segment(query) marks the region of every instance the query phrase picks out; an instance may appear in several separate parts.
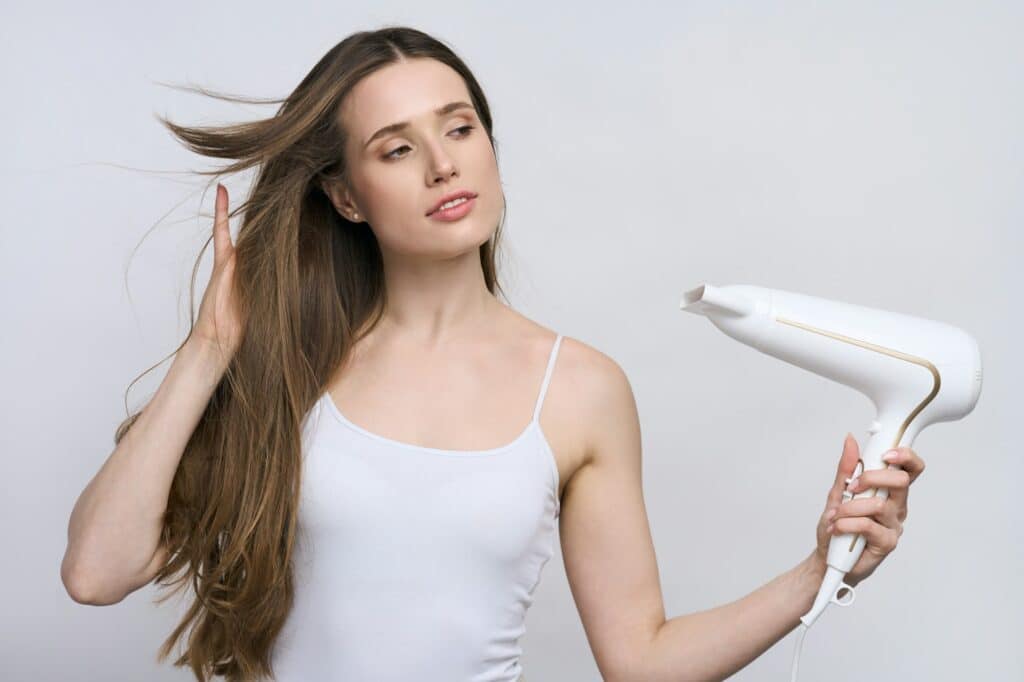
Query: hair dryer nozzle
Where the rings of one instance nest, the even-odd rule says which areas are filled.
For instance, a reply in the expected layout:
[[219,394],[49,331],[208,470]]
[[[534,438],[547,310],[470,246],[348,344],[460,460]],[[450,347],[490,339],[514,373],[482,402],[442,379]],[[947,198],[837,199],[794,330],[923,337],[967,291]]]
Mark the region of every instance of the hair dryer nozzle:
[[755,312],[756,308],[755,302],[743,296],[706,283],[684,293],[684,297],[680,304],[681,309],[695,314],[706,315],[710,312],[724,313],[742,317]]

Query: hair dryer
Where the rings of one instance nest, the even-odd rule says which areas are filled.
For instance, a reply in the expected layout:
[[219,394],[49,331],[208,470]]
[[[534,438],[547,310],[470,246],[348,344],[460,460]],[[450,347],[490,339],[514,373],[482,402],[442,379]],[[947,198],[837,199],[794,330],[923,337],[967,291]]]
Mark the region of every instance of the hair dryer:
[[[982,388],[982,365],[979,347],[973,337],[959,328],[937,321],[780,290],[746,285],[712,286],[706,283],[685,293],[680,308],[704,316],[724,333],[764,353],[860,391],[869,398],[876,408],[876,417],[868,428],[869,438],[861,453],[855,474],[888,466],[881,458],[887,450],[910,445],[925,427],[936,422],[960,420],[974,409]],[[845,574],[856,564],[867,542],[861,534],[842,534],[830,539],[826,575],[810,611],[800,618],[806,630],[832,602],[844,607],[854,602],[854,589],[843,581]],[[889,490],[880,488],[844,494],[844,500],[878,496],[886,500]],[[848,601],[837,599],[839,591],[849,590]]]

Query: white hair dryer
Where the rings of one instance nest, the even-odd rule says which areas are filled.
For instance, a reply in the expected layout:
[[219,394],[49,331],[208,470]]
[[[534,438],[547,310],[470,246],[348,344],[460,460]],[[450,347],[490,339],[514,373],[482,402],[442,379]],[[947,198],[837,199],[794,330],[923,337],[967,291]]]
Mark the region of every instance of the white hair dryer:
[[[860,391],[869,398],[876,408],[876,417],[867,429],[870,437],[863,448],[855,475],[888,466],[880,457],[889,449],[911,445],[918,434],[929,424],[962,419],[975,408],[982,386],[982,360],[975,338],[959,328],[936,321],[780,290],[747,285],[712,286],[706,283],[684,293],[680,309],[705,316],[725,334],[764,353]],[[843,581],[845,574],[856,564],[867,542],[862,535],[842,534],[830,539],[826,574],[811,610],[800,619],[806,631],[831,602],[845,607],[854,601],[854,589]],[[876,496],[886,500],[889,490],[880,488],[844,494],[844,500]],[[840,600],[837,593],[848,589],[848,600]]]

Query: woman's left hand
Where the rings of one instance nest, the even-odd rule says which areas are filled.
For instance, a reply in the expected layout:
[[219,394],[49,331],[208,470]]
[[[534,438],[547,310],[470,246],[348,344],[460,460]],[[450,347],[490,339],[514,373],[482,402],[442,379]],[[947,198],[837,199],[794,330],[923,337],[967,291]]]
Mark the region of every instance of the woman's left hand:
[[[899,468],[863,471],[857,480],[850,482],[849,492],[855,494],[868,489],[886,488],[890,492],[886,501],[877,496],[843,501],[843,494],[847,487],[847,482],[856,469],[860,458],[859,447],[852,434],[847,434],[834,485],[828,495],[826,507],[818,523],[816,556],[821,560],[821,566],[825,565],[830,541],[833,536],[849,533],[865,535],[866,546],[854,567],[846,574],[844,581],[851,586],[855,586],[866,577],[870,576],[887,555],[894,550],[903,531],[903,523],[907,516],[907,501],[909,485],[918,478],[925,468],[925,462],[909,447],[901,447],[895,450],[897,456],[887,462]],[[829,512],[833,510],[835,514],[830,519]]]

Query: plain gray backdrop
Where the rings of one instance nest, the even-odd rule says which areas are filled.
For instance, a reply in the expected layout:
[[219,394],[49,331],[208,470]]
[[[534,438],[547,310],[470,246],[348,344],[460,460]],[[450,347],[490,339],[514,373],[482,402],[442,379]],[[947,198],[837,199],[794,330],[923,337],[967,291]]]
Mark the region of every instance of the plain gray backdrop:
[[[449,43],[474,71],[491,102],[507,204],[505,280],[514,306],[537,321],[600,349],[625,368],[637,400],[642,425],[644,490],[669,618],[736,601],[801,561],[814,547],[816,527],[848,430],[863,444],[873,413],[866,397],[741,345],[678,307],[683,291],[705,282],[778,288],[940,320],[969,330],[982,347],[985,375],[980,402],[966,419],[927,428],[913,445],[929,468],[911,489],[905,534],[848,608],[830,607],[807,634],[800,666],[802,680],[1020,680],[1024,552],[1018,491],[1024,471],[1010,422],[1020,418],[1020,313],[1024,160],[1023,11],[1017,2],[548,3],[188,2],[6,4],[1,23],[3,226],[4,387],[0,676],[5,680],[189,680],[190,674],[153,660],[184,606],[173,600],[157,608],[152,585],[107,608],[75,604],[58,576],[71,506],[111,451],[128,383],[171,351],[187,332],[189,268],[210,229],[214,198],[188,170],[218,166],[185,150],[155,121],[155,112],[190,126],[269,116],[274,108],[234,105],[158,85],[183,82],[255,97],[284,97],[326,51],[349,33],[395,23],[418,27]],[[572,599],[559,551],[545,569],[522,641],[524,670],[531,681],[600,679]],[[743,681],[789,680],[795,632],[733,677]],[[156,389],[169,360],[134,386],[127,400],[133,411]],[[212,244],[197,280],[197,305],[212,264]],[[226,182],[236,202],[249,177]]]

